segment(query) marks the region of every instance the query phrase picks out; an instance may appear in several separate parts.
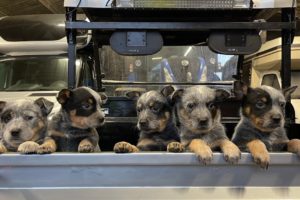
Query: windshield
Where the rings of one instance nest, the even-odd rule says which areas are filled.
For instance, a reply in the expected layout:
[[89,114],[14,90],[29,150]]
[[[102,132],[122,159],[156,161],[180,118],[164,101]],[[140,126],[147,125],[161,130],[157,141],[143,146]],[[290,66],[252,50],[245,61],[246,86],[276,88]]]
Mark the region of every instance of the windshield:
[[48,58],[43,57],[41,58],[28,58],[6,59],[0,60],[0,91],[22,91],[45,90],[59,90],[67,87],[67,58],[63,57],[58,57]]
[[232,75],[236,74],[237,66],[238,56],[226,55],[217,54],[213,52],[206,46],[165,46],[157,54],[146,56],[123,56],[116,53],[108,46],[104,46],[101,51],[101,64],[105,77],[103,80],[103,84],[106,89],[106,93],[111,96],[123,96],[126,92],[133,91],[145,92],[151,89],[158,89],[167,84],[177,85],[174,87],[182,87],[196,83],[209,85],[216,84],[231,87],[233,79]]

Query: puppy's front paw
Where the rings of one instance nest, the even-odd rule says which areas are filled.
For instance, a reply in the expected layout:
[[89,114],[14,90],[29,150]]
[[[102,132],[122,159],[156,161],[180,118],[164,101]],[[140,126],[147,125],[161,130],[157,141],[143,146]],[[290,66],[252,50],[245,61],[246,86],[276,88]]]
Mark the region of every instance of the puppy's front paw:
[[184,152],[184,150],[185,150],[183,145],[181,143],[177,142],[172,142],[168,144],[167,149],[168,152]]
[[115,144],[113,149],[115,153],[132,153],[137,152],[139,151],[137,147],[126,142],[119,142]]
[[19,152],[23,154],[34,154],[38,152],[39,144],[36,143],[32,141],[29,141],[25,142],[19,145],[18,149],[18,153]]
[[6,147],[2,144],[0,144],[0,154],[7,152],[7,151]]
[[89,142],[85,142],[83,141],[79,144],[78,148],[78,152],[83,153],[89,153],[94,152],[95,147]]
[[213,153],[209,147],[205,147],[205,148],[203,147],[201,151],[197,152],[196,153],[197,156],[200,161],[205,165],[209,164],[212,161],[213,157]]
[[227,147],[225,151],[224,149],[224,158],[227,162],[231,164],[235,164],[238,163],[238,162],[241,157],[241,153],[238,147],[234,145],[231,145],[228,149]]
[[299,156],[300,156],[300,140],[298,139],[293,139],[289,141],[288,144],[288,151],[296,154]]
[[54,153],[55,151],[55,146],[54,146],[49,143],[45,143],[41,145],[40,145],[37,152],[39,154],[47,154]]
[[267,153],[262,153],[254,155],[253,156],[254,162],[262,168],[264,169],[268,169],[269,164],[270,160],[269,154]]

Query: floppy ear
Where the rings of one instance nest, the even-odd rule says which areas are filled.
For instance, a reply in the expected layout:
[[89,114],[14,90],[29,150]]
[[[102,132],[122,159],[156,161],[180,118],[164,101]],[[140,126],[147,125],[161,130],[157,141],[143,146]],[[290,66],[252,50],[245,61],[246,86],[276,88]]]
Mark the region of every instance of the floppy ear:
[[101,97],[102,104],[105,104],[107,102],[108,98],[106,94],[104,93],[100,93],[100,97]]
[[176,90],[171,94],[170,99],[172,105],[174,105],[177,101],[178,103],[178,101],[182,96],[184,92],[184,89],[180,89]]
[[222,89],[216,89],[216,101],[220,102],[224,101],[230,97],[230,93],[226,90]]
[[136,100],[141,96],[141,92],[135,91],[130,91],[126,93],[125,96],[130,99],[132,100]]
[[63,89],[58,93],[57,100],[60,104],[65,104],[68,100],[72,94],[72,91],[68,89]]
[[249,86],[241,81],[235,81],[234,84],[234,89],[233,87],[234,93],[237,99],[239,99],[239,100],[243,98],[243,96],[247,95]]
[[37,104],[39,106],[42,112],[43,116],[46,116],[52,111],[54,104],[53,102],[49,101],[46,99],[42,97],[40,98],[39,98],[34,101],[36,105]]
[[166,97],[167,97],[172,94],[175,90],[173,86],[169,85],[167,87],[166,85],[163,89],[162,87],[161,94]]
[[293,86],[283,89],[283,91],[282,91],[286,100],[289,100],[291,96],[292,93],[296,90],[298,86]]
[[3,101],[0,101],[0,113],[1,113],[3,109],[6,105],[7,102]]

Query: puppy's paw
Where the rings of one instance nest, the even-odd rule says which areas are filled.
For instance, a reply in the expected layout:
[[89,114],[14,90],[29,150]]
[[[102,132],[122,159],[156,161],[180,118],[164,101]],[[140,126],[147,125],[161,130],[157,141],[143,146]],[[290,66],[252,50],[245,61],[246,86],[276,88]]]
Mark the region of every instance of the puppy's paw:
[[137,147],[126,142],[119,142],[115,144],[113,149],[115,153],[132,153],[137,152],[139,151]]
[[262,153],[254,155],[253,156],[254,162],[262,168],[264,169],[268,169],[268,168],[270,161],[270,157],[268,153]]
[[40,154],[47,154],[54,153],[55,151],[55,146],[52,145],[48,143],[45,143],[41,145],[38,147],[38,149],[37,153]]
[[241,153],[238,147],[234,145],[231,145],[229,149],[228,147],[224,152],[224,158],[227,162],[231,164],[237,164],[241,157]]
[[212,160],[213,158],[213,154],[212,150],[208,147],[204,148],[201,151],[197,152],[196,153],[197,156],[200,161],[205,165],[209,164]]
[[23,154],[34,154],[38,152],[39,144],[36,143],[32,141],[29,141],[25,142],[19,145],[18,149],[18,153],[19,152]]
[[78,148],[78,152],[83,153],[89,153],[94,152],[95,147],[89,142],[85,142],[83,141],[79,144]]
[[293,139],[289,141],[288,144],[288,151],[296,154],[299,156],[300,156],[300,140],[298,139]]
[[7,151],[6,147],[2,144],[0,144],[0,154],[7,152]]
[[168,152],[183,152],[185,151],[184,147],[181,143],[177,142],[172,142],[168,144],[167,149]]

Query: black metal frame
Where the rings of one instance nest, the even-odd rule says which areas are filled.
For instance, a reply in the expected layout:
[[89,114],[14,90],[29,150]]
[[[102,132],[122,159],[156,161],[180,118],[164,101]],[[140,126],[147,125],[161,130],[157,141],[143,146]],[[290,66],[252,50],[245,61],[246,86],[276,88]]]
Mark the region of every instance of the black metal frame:
[[[139,20],[131,22],[125,22],[120,20],[120,22],[113,21],[107,21],[107,18],[101,22],[83,22],[76,21],[76,9],[72,8],[67,8],[66,17],[66,27],[68,39],[68,56],[69,60],[68,67],[68,80],[69,88],[75,88],[75,71],[76,49],[76,29],[84,29],[95,30],[97,29],[106,31],[123,30],[146,30],[169,31],[203,31],[223,29],[231,29],[265,30],[274,30],[282,32],[282,67],[281,65],[282,85],[283,88],[290,86],[291,82],[291,52],[292,34],[296,27],[295,16],[295,8],[281,8],[282,16],[281,22],[248,22],[250,21],[242,22],[199,22],[156,22],[158,21],[152,22]],[[97,70],[97,90],[102,91],[102,76],[100,67],[99,59],[94,63]],[[94,40],[94,50],[98,47],[99,43]],[[98,49],[93,55],[98,58]]]

